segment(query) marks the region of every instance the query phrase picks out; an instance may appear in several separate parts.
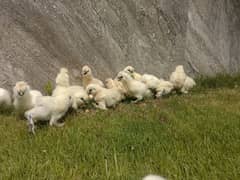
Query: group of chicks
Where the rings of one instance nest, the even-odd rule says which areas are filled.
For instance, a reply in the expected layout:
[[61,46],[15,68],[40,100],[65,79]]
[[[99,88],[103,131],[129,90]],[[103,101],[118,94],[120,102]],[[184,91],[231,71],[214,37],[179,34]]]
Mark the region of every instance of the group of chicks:
[[[179,65],[171,75],[169,81],[157,78],[156,76],[149,74],[144,74],[142,75],[136,72],[132,66],[128,66],[118,73],[114,79],[110,78],[105,80],[105,84],[100,80],[94,77],[91,68],[88,66],[84,66],[81,73],[82,77],[82,86],[78,85],[70,85],[69,71],[65,68],[61,68],[56,78],[56,86],[51,96],[43,96],[41,92],[36,90],[32,90],[28,84],[23,81],[17,82],[13,89],[13,105],[17,111],[23,114],[27,120],[30,132],[35,132],[35,122],[40,121],[49,121],[50,125],[60,126],[64,125],[58,121],[67,113],[70,108],[77,110],[90,103],[99,109],[106,110],[111,107],[115,107],[120,102],[126,99],[132,99],[132,102],[135,103],[147,98],[153,97],[158,98],[167,95],[176,90],[184,93],[188,93],[188,91],[196,85],[193,79],[187,76],[182,65]],[[8,91],[0,88],[0,105],[11,105],[12,103],[11,97]]]
[[171,75],[169,81],[163,80],[165,79],[160,79],[153,75],[149,74],[144,74],[142,75],[136,72],[132,66],[128,66],[122,71],[120,71],[114,79],[110,78],[105,80],[105,88],[103,82],[98,79],[94,78],[90,68],[88,66],[84,66],[82,70],[82,79],[83,85],[90,99],[92,99],[96,108],[103,109],[114,106],[121,101],[127,98],[132,98],[134,103],[138,102],[146,98],[154,97],[159,98],[165,95],[167,95],[176,90],[184,93],[188,93],[188,91],[196,85],[195,81],[191,77],[187,76],[182,65],[179,65]]

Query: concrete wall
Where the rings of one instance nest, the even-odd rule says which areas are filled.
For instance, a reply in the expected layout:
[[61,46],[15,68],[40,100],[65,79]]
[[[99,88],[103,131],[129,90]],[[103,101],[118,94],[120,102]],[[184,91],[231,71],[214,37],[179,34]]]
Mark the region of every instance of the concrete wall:
[[91,66],[95,74],[103,79],[107,77],[113,77],[119,71],[127,65],[132,65],[141,73],[145,72],[152,73],[158,76],[167,78],[176,65],[183,64],[191,75],[203,74],[211,75],[221,72],[234,73],[239,72],[240,64],[240,0],[235,0],[0,0],[0,87],[10,87],[18,80],[27,80],[34,88],[42,88],[46,82],[54,80],[59,67],[65,66],[70,69],[73,83],[77,83],[79,79],[79,72],[82,66],[86,64]]

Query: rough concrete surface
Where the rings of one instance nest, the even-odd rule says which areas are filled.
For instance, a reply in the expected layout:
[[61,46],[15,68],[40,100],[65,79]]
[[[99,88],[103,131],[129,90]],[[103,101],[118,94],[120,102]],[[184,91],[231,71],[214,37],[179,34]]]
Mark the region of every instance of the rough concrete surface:
[[0,87],[10,87],[18,80],[26,80],[35,88],[42,88],[47,81],[53,81],[59,68],[65,66],[70,70],[73,83],[77,83],[79,79],[79,72],[82,66],[86,64],[91,66],[95,75],[102,78],[111,77],[127,65],[133,65],[139,73],[147,72],[167,78],[176,65],[183,64],[189,73],[193,75],[202,74],[211,75],[221,72],[234,73],[239,72],[240,66],[240,0],[235,0],[0,0]]

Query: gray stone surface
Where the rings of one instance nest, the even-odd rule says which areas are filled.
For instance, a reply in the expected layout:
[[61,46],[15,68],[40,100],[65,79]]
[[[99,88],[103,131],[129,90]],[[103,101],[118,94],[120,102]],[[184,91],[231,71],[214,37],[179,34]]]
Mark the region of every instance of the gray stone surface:
[[115,76],[117,72],[127,65],[132,65],[141,73],[145,72],[152,73],[160,77],[167,77],[177,64],[183,64],[191,75],[204,74],[211,75],[221,72],[234,73],[239,72],[240,64],[240,0],[234,0],[0,0],[0,87],[10,87],[18,80],[27,80],[33,87],[41,89],[47,81],[53,81],[60,66],[65,66],[70,69],[73,83],[77,83],[79,79],[79,72],[82,66],[87,64],[92,67],[95,75],[103,78]]

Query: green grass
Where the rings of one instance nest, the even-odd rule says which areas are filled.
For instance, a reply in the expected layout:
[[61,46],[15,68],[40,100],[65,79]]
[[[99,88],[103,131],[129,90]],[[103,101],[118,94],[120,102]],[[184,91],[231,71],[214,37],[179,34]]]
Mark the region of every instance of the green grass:
[[240,179],[240,88],[223,88],[213,89],[209,87],[205,87],[188,95],[175,95],[159,100],[151,100],[137,104],[131,104],[127,103],[119,105],[116,109],[107,111],[94,111],[69,114],[66,118],[66,125],[62,128],[52,128],[44,125],[37,129],[35,136],[28,134],[25,122],[17,118],[9,111],[1,111],[0,120],[0,179],[64,179],[99,180],[116,179],[137,180],[149,173],[159,174],[170,179],[181,179],[185,180],[202,179],[213,180]]
[[197,83],[197,88],[203,90],[205,90],[207,88],[213,89],[226,87],[231,88],[235,88],[240,86],[240,74],[237,74],[232,76],[228,74],[218,74],[218,75],[211,77],[205,76],[201,76],[196,79]]

